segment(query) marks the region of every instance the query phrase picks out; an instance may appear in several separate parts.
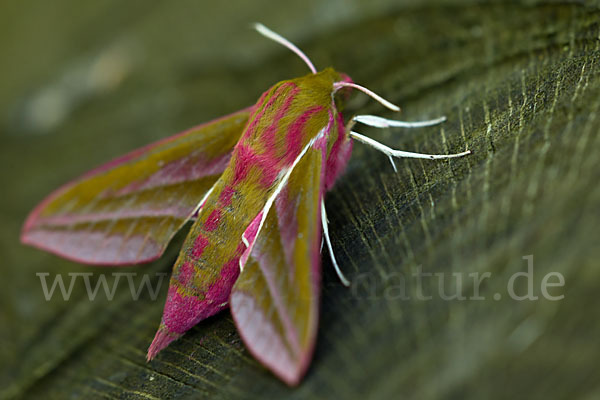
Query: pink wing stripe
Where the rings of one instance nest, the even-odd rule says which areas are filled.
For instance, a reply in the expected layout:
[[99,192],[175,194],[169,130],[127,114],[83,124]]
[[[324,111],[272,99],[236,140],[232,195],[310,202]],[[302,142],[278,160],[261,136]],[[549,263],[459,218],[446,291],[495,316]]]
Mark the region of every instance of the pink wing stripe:
[[243,237],[248,243],[248,244],[242,255],[240,260],[240,264],[242,267],[246,264],[247,260],[250,255],[255,242],[259,227],[260,227],[260,223],[263,217],[263,211],[261,211],[253,220],[244,233]]
[[324,108],[321,106],[317,105],[312,107],[311,107],[295,120],[293,124],[290,126],[289,131],[286,136],[287,144],[286,161],[288,165],[292,164],[302,150],[302,138],[305,126],[312,116]]
[[220,174],[227,166],[231,158],[231,153],[226,154],[212,160],[205,160],[202,154],[196,154],[192,153],[191,155],[172,162],[165,165],[153,175],[149,176],[146,180],[139,182],[134,182],[124,187],[113,193],[107,193],[114,197],[124,196],[132,193],[180,183],[198,180],[204,177]]
[[228,304],[229,296],[232,288],[239,275],[239,257],[241,253],[243,244],[240,243],[233,258],[226,262],[220,271],[219,277],[208,289],[204,294],[204,298],[201,299],[192,295],[182,295],[176,286],[170,285],[167,299],[163,313],[163,322],[170,332],[182,334],[190,329],[200,321],[215,314],[225,308]]
[[[208,126],[228,119],[233,117],[237,114],[247,113],[251,113],[255,106],[254,105],[249,107],[195,126],[184,131],[152,143],[132,151],[126,154],[96,168],[86,173],[76,180],[75,181],[92,176],[111,169],[116,166],[123,164],[131,160],[150,152],[154,149],[175,141],[193,132],[204,128]],[[70,186],[74,183],[70,182],[62,186],[65,188]]]
[[[107,237],[101,232],[85,231],[76,233],[67,231],[54,231],[50,233],[43,231],[36,231],[28,234],[25,243],[30,243],[43,250],[49,251],[69,260],[77,262],[98,265],[123,265],[147,262],[157,259],[163,247],[146,237],[140,236],[130,236],[126,239],[119,237]],[[101,244],[91,253],[89,243],[96,243]]]

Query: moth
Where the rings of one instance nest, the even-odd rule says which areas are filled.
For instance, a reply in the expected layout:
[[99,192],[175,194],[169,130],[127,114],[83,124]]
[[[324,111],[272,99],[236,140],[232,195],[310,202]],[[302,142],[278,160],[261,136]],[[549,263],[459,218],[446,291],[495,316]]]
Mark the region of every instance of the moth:
[[277,83],[266,91],[253,106],[198,126],[134,151],[97,168],[53,192],[30,213],[22,230],[21,241],[80,263],[113,266],[145,263],[159,258],[174,235],[187,221],[194,220],[174,266],[161,322],[147,353],[148,361],[202,320],[229,307],[241,338],[250,352],[279,378],[290,385],[298,384],[308,368],[314,350],[318,321],[322,246],[324,241],[332,264],[343,284],[349,285],[335,258],[329,234],[324,198],[346,167],[355,140],[373,147],[392,159],[398,157],[440,159],[464,156],[470,151],[447,155],[429,155],[395,150],[352,130],[356,122],[377,127],[419,127],[442,123],[446,118],[416,122],[403,122],[370,115],[356,115],[347,124],[340,112],[350,90],[358,89],[396,112],[398,107],[331,68],[318,72],[306,55],[291,42],[260,24],[256,24],[256,31],[294,51],[312,71],[308,75]]

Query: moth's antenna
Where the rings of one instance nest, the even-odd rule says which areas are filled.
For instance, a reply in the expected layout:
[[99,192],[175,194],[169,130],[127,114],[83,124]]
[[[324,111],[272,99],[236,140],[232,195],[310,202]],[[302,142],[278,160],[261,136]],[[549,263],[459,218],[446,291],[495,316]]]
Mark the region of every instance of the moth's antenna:
[[298,55],[307,65],[314,75],[318,72],[308,57],[296,46],[288,40],[283,37],[265,26],[259,23],[255,23],[253,26],[255,30],[259,32],[262,35],[272,40],[281,44],[289,49]]
[[363,92],[377,101],[386,107],[393,111],[400,111],[400,107],[399,107],[380,96],[368,89],[364,87],[354,83],[342,81],[340,81],[333,84],[334,93],[340,89],[344,87],[348,87],[353,88],[359,90]]

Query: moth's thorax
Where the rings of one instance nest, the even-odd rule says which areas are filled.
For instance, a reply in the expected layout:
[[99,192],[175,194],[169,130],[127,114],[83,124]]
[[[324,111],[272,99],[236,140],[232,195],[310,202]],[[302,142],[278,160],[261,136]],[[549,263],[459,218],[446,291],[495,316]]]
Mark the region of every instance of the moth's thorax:
[[318,73],[277,83],[264,93],[255,105],[241,139],[234,152],[233,158],[246,158],[250,155],[263,166],[262,170],[269,170],[264,178],[265,182],[274,181],[281,170],[291,165],[305,146],[322,134],[327,141],[327,161],[325,187],[328,189],[343,170],[350,155],[351,143],[344,127],[344,122],[340,112],[346,97],[344,93],[334,94],[334,83],[339,81],[352,82],[348,76],[337,72],[330,67]]

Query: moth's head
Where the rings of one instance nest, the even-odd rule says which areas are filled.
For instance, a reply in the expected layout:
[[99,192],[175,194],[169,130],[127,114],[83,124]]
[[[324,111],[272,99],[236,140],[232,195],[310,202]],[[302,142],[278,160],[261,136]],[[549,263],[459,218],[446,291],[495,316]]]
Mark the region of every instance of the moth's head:
[[342,109],[345,102],[349,99],[352,89],[353,88],[343,85],[348,84],[352,84],[354,83],[348,75],[344,73],[338,73],[339,78],[333,82],[332,87],[332,96],[336,104],[338,109]]
[[291,42],[280,35],[270,30],[262,24],[257,23],[253,26],[259,33],[272,40],[281,44],[294,52],[304,61],[313,74],[300,79],[302,80],[307,79],[314,82],[316,91],[320,92],[322,88],[330,88],[331,93],[331,97],[337,106],[341,107],[352,89],[356,89],[362,91],[376,100],[386,107],[394,111],[400,111],[399,107],[384,99],[370,90],[362,86],[355,84],[348,75],[336,72],[333,68],[327,68],[319,73],[309,58],[296,46]]

